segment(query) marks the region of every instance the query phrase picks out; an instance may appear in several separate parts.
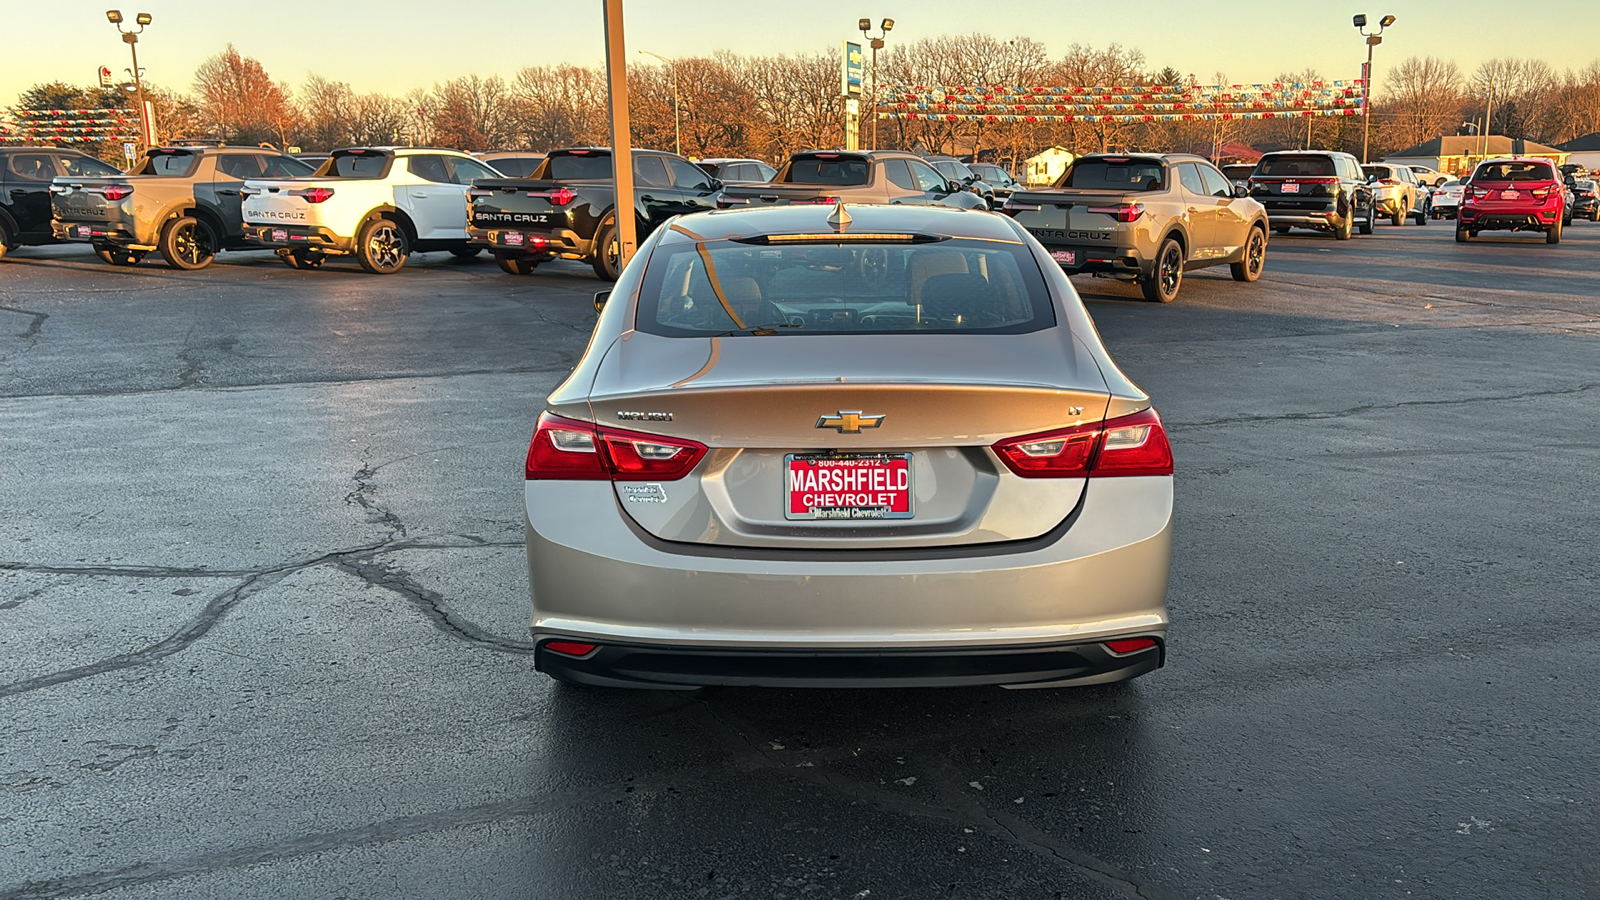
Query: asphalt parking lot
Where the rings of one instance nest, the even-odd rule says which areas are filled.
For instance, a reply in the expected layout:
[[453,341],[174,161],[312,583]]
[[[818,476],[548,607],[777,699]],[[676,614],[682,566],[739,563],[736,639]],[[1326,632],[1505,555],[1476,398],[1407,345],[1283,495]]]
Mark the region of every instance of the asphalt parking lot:
[[294,272],[264,253],[227,253],[209,270],[112,269],[79,247],[19,250],[0,264],[0,897],[29,898],[1107,898],[1600,897],[1600,731],[1596,537],[1600,530],[1600,225],[1576,222],[1559,247],[1512,235],[1454,244],[1449,223],[1390,228],[1345,244],[1304,232],[1273,238],[1262,283],[1237,286],[1222,269],[1190,274],[1176,304],[1145,304],[1131,285],[1076,280],[1113,355],[1163,411],[1179,462],[1169,665],[1129,685],[1057,691],[707,691],[691,695],[559,688],[531,670],[518,469],[542,400],[584,349],[598,283],[581,264],[555,264],[528,278],[430,253],[394,277],[370,277],[348,263]]

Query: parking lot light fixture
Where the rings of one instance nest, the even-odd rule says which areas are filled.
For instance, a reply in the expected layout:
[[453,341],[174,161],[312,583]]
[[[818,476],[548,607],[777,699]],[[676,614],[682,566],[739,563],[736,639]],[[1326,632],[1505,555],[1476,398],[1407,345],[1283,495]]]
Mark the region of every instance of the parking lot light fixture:
[[120,25],[123,20],[120,10],[109,10],[105,13],[109,22],[115,25]]
[[143,12],[138,13],[135,18],[136,28],[128,29],[123,27],[124,18],[120,10],[108,10],[106,14],[108,21],[116,27],[121,34],[123,41],[129,45],[133,64],[131,71],[141,124],[141,141],[147,149],[154,141],[154,136],[149,119],[142,89],[142,72],[137,61],[137,44],[140,33],[153,21],[151,14]]
[[1393,15],[1384,15],[1380,20],[1376,30],[1370,33],[1366,31],[1367,17],[1363,14],[1356,14],[1352,20],[1354,27],[1364,36],[1367,47],[1367,60],[1363,74],[1363,150],[1361,158],[1363,164],[1368,163],[1371,113],[1370,107],[1371,97],[1371,85],[1373,78],[1372,64],[1373,48],[1382,42],[1381,35],[1386,28],[1394,24],[1397,18]]
[[870,36],[871,18],[859,18],[858,27],[864,38],[870,42],[871,53],[872,85],[871,94],[872,134],[871,149],[878,149],[877,82],[876,61],[877,51],[885,46],[885,37],[894,27],[894,20],[890,18],[883,18],[880,23],[880,35],[874,38]]

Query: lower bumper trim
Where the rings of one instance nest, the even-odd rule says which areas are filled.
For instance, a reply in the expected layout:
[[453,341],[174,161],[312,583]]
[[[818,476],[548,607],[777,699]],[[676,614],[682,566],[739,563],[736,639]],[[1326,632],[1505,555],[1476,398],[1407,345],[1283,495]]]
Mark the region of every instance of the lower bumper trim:
[[804,688],[839,687],[924,687],[994,685],[1009,687],[1067,686],[1105,683],[1133,678],[1164,666],[1165,636],[1159,633],[1133,636],[1152,637],[1156,646],[1126,654],[1115,654],[1101,642],[978,648],[952,648],[813,650],[622,644],[603,644],[580,658],[547,650],[552,638],[541,639],[535,653],[535,668],[558,680],[597,686],[688,690],[706,686],[750,686]]

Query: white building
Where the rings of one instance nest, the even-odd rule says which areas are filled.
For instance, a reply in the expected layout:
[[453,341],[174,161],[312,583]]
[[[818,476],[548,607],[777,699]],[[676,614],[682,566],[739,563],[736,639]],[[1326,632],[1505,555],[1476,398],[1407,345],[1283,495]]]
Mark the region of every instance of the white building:
[[1589,170],[1600,170],[1600,132],[1594,132],[1556,146],[1568,153],[1567,163],[1579,165]]
[[1026,160],[1024,183],[1031,185],[1052,184],[1075,158],[1075,154],[1059,146],[1054,146]]

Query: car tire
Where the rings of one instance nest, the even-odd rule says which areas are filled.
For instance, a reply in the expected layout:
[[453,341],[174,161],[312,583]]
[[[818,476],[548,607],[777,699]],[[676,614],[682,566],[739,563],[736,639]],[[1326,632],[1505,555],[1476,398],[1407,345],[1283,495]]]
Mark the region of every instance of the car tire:
[[1396,227],[1403,226],[1409,213],[1402,207],[1397,205],[1391,216],[1391,224]]
[[131,251],[107,246],[95,247],[95,254],[106,263],[117,266],[129,267],[137,265],[146,255],[146,251]]
[[[1351,239],[1354,229],[1354,222],[1355,212],[1353,207],[1348,210],[1339,224],[1334,230],[1334,236],[1336,240],[1346,241]],[[1372,221],[1369,212],[1368,222]]]
[[11,248],[14,238],[12,237],[10,228],[4,220],[0,220],[0,258],[4,257],[7,251]]
[[1273,226],[1273,233],[1281,235],[1288,234],[1291,230],[1289,226]]
[[383,217],[367,221],[358,232],[354,255],[362,268],[371,274],[393,274],[403,267],[410,253],[409,238],[404,229],[398,222]]
[[467,246],[451,248],[449,252],[458,260],[464,261],[470,261],[476,258],[480,255],[482,248],[478,247]]
[[504,273],[518,275],[531,275],[538,265],[538,261],[521,257],[506,257],[496,256],[496,263]]
[[1263,271],[1267,244],[1265,231],[1260,228],[1252,228],[1245,246],[1244,258],[1239,262],[1229,264],[1233,280],[1245,283],[1253,283],[1259,279]]
[[202,269],[210,265],[214,259],[220,244],[210,225],[203,220],[193,216],[182,216],[168,222],[162,229],[156,246],[169,267],[189,271]]
[[1182,247],[1176,239],[1167,236],[1160,244],[1155,259],[1150,276],[1140,281],[1144,298],[1153,302],[1169,303],[1175,300],[1181,287],[1183,271],[1183,256]]
[[591,263],[596,275],[602,280],[614,282],[620,275],[621,266],[619,241],[614,217],[609,217],[601,223],[596,235]]
[[1457,243],[1467,243],[1471,237],[1469,230],[1463,227],[1458,224],[1455,230],[1455,239]]
[[282,249],[277,251],[279,258],[292,269],[305,270],[318,268],[326,260],[322,253],[312,253],[302,250]]
[[1430,216],[1426,211],[1419,209],[1412,211],[1412,215],[1415,220],[1415,224],[1420,225],[1426,225]]
[[1558,220],[1545,232],[1545,239],[1547,244],[1559,244],[1561,240],[1563,228],[1563,223]]

